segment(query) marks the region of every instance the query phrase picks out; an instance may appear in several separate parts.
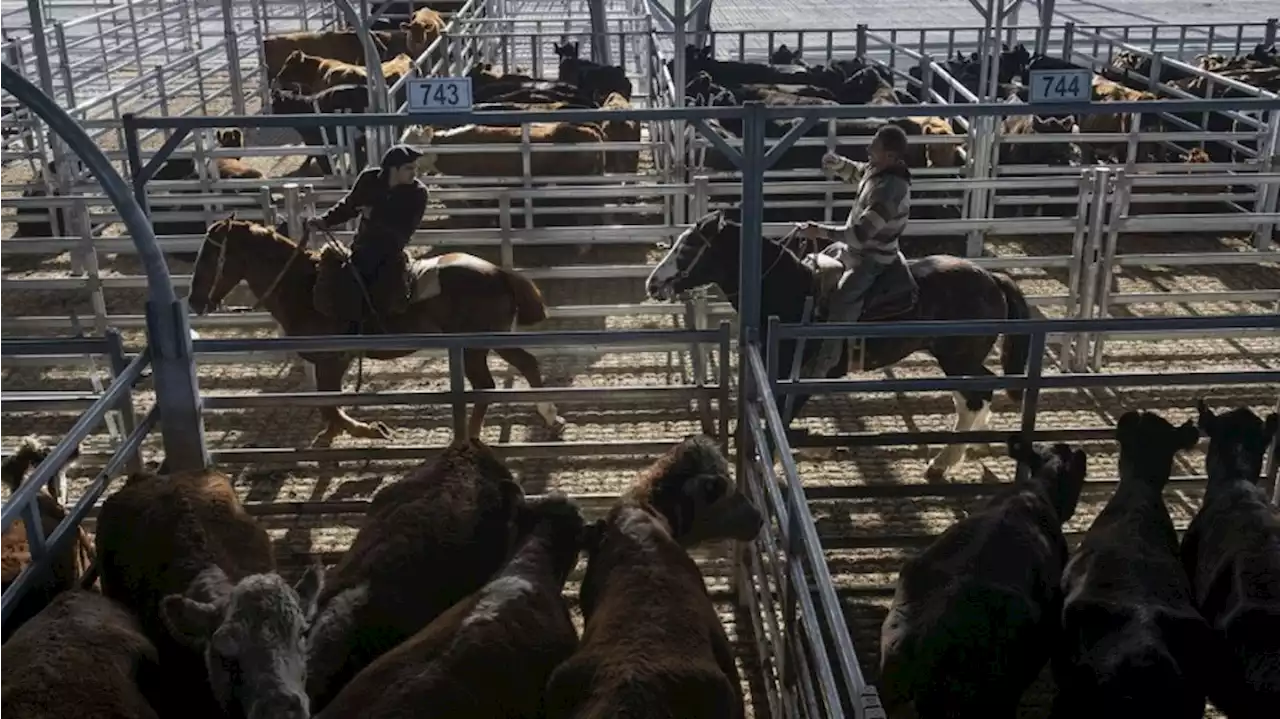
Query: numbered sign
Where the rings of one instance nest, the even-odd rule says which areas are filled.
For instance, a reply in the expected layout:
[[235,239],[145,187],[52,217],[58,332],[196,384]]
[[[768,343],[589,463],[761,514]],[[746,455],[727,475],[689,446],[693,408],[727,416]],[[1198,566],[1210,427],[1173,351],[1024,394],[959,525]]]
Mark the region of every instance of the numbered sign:
[[471,110],[473,102],[471,77],[452,77],[448,78],[413,78],[408,81],[408,109],[411,113],[426,112],[465,112]]
[[1077,102],[1086,103],[1091,101],[1092,71],[1080,69],[1057,69],[1055,70],[1031,70],[1030,75],[1030,85],[1029,100],[1033,103],[1056,103]]

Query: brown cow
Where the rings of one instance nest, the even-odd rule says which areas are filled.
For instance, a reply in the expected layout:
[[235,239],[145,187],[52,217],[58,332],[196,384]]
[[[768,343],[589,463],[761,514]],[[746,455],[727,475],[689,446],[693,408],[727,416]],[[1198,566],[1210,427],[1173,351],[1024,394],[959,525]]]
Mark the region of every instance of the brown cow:
[[[288,86],[296,87],[309,94],[315,94],[339,85],[366,85],[368,80],[367,71],[363,65],[357,65],[308,54],[299,50],[290,54],[279,72],[272,81],[273,90]],[[381,64],[382,73],[389,86],[412,70],[412,58],[405,54],[401,54]]]
[[[1133,89],[1095,74],[1092,83],[1092,101],[1097,102],[1129,102],[1158,100],[1158,96],[1153,93]],[[1092,113],[1081,115],[1077,122],[1080,133],[1129,133],[1132,129],[1132,113]],[[1127,143],[1088,142],[1081,138],[1081,154],[1083,164],[1091,165],[1101,161],[1120,163],[1126,162]],[[1139,143],[1137,162],[1157,159],[1159,155],[1159,143]],[[1143,115],[1141,127],[1153,129],[1157,126],[1158,120],[1153,116]]]
[[[609,142],[630,142],[637,143],[641,141],[641,130],[640,123],[634,120],[607,120],[600,124],[605,139]],[[636,150],[615,150],[606,152],[605,168],[608,172],[625,173],[636,173],[638,169],[640,152]],[[610,93],[602,105],[602,109],[628,109],[632,107],[631,103],[619,93]]]
[[516,522],[524,503],[522,490],[499,458],[478,439],[456,441],[438,457],[414,470],[408,477],[379,491],[371,502],[365,522],[348,552],[330,574],[320,601],[320,610],[308,633],[308,689],[315,712],[323,709],[351,678],[383,654],[418,632],[455,604],[484,585],[508,557],[516,530]]
[[[51,572],[28,583],[26,592],[3,625],[3,637],[5,641],[25,622],[38,613],[59,593],[74,588],[93,560],[93,544],[81,527],[77,532],[77,541],[65,545],[51,561]],[[7,592],[9,588],[31,564],[32,560],[24,519],[17,519],[2,536],[3,589]],[[0,479],[11,492],[16,492],[29,472],[43,461],[54,448],[28,436],[22,440],[14,454],[4,461],[0,471]],[[49,538],[68,513],[55,497],[56,488],[64,482],[62,475],[78,458],[78,449],[70,460],[36,495],[36,503],[44,537]]]
[[1209,623],[1213,633],[1208,688],[1209,699],[1232,719],[1259,719],[1273,715],[1280,704],[1280,517],[1258,484],[1266,452],[1277,432],[1277,415],[1272,413],[1264,420],[1245,407],[1216,416],[1202,400],[1199,407],[1199,429],[1210,437],[1206,463],[1207,485],[1202,506],[1185,533],[1180,550],[1182,563],[1189,576],[1196,607]]
[[227,476],[216,471],[195,471],[172,475],[136,474],[103,504],[98,518],[97,536],[103,593],[133,611],[160,652],[166,690],[150,698],[161,715],[190,717],[267,716],[292,719],[309,717],[305,688],[303,634],[320,586],[320,572],[312,566],[293,589],[276,572],[271,542],[264,528],[244,510]]
[[445,27],[445,22],[440,13],[433,9],[425,7],[416,11],[408,22],[402,22],[400,27],[406,33],[409,54],[415,59],[420,56],[443,34]]
[[581,514],[573,503],[559,494],[531,504],[520,514],[518,547],[510,560],[483,588],[458,603],[413,636],[365,668],[328,705],[317,719],[350,719],[420,715],[512,719],[543,716],[543,693],[552,671],[576,649],[578,636],[561,590],[577,561],[584,525]]
[[[263,40],[263,49],[267,79],[275,78],[284,66],[287,59],[294,51],[302,51],[308,54],[363,66],[365,59],[363,47],[355,31],[328,31],[324,32],[300,32],[268,37]],[[374,31],[371,36],[380,54],[380,60],[388,60],[408,51],[408,33],[402,31]]]
[[[469,176],[524,177],[522,152],[518,149],[523,137],[521,127],[466,125],[458,128],[438,131],[428,125],[412,128],[406,139],[409,144],[425,146],[480,145],[508,144],[512,148],[507,152],[436,153],[426,146],[426,155],[418,161],[422,172]],[[531,123],[529,133],[531,146],[572,144],[587,148],[563,151],[530,153],[530,175],[534,177],[599,175],[604,173],[604,153],[598,149],[590,149],[590,145],[604,143],[604,133],[593,124],[551,123]]]
[[[262,172],[244,162],[240,157],[215,157],[213,163],[213,167],[209,175],[217,178],[236,179],[255,179],[264,177]],[[215,134],[215,138],[220,148],[245,148],[245,141],[243,132],[237,128],[218,130]]]
[[731,648],[699,569],[685,548],[701,542],[730,538],[748,542],[758,534],[764,520],[733,483],[726,460],[709,437],[689,437],[657,460],[622,498],[605,519],[593,524],[585,544],[589,557],[580,595],[585,624],[581,647],[553,673],[546,690],[547,718],[602,719],[609,717],[679,717],[683,719],[736,719],[744,715],[741,687]]
[[75,590],[60,594],[44,611],[21,628],[3,647],[0,668],[3,689],[0,695],[0,714],[27,719],[65,719],[69,717],[98,717],[116,719],[155,719],[159,716],[147,701],[142,687],[157,676],[157,649],[143,633],[139,621],[122,606],[94,592]]

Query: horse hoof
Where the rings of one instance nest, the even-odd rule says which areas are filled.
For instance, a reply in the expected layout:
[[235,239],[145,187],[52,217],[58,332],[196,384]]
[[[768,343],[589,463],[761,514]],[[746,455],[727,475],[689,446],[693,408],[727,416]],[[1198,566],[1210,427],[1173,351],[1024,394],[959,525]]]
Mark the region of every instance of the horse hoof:
[[931,465],[927,469],[925,473],[926,480],[933,482],[941,482],[946,480],[946,470],[947,469]]
[[567,422],[562,416],[557,416],[554,421],[547,428],[549,434],[552,439],[558,440],[563,438],[567,426]]

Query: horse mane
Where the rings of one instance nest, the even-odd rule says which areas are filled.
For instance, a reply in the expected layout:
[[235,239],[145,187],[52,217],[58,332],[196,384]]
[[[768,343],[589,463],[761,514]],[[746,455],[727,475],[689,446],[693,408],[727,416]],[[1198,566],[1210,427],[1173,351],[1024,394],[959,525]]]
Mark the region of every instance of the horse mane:
[[[245,231],[251,236],[261,238],[267,238],[284,245],[291,250],[296,250],[298,242],[270,226],[249,220],[230,218],[222,222],[227,222],[228,232],[238,229]],[[314,259],[319,257],[319,253],[314,249],[308,247],[305,251],[308,256]]]
[[341,94],[356,91],[366,94],[368,90],[366,86],[353,83],[346,83],[329,87],[313,93],[306,92],[305,86],[297,84],[288,84],[275,89],[271,92],[283,99],[301,102],[314,103]]

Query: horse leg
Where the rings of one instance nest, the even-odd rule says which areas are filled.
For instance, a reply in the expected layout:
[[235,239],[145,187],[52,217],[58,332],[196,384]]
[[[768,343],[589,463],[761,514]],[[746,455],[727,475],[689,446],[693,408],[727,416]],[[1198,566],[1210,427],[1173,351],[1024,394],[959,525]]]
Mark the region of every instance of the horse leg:
[[[957,415],[954,432],[979,431],[986,429],[989,421],[993,393],[990,391],[976,392],[953,392]],[[949,444],[932,460],[926,472],[927,479],[934,481],[944,479],[948,473],[964,460],[968,444]],[[978,376],[992,376],[991,372],[984,367],[966,374]],[[960,373],[947,372],[947,376],[956,376]]]
[[[368,423],[358,421],[349,416],[341,407],[329,406],[320,409],[326,424],[325,428],[312,440],[312,446],[327,446],[338,436],[345,433],[355,437],[389,439],[393,438],[394,434],[388,425],[380,421]],[[328,356],[314,364],[316,391],[341,392],[343,378],[353,359],[350,355],[344,355]]]
[[[518,371],[527,381],[531,388],[544,388],[538,361],[532,354],[521,348],[505,348],[496,350],[499,356]],[[553,437],[558,439],[562,437],[567,424],[565,419],[557,414],[557,409],[554,403],[548,402],[539,402],[534,405],[537,412],[543,420],[548,430]]]
[[[495,388],[496,384],[487,362],[489,350],[485,349],[466,349],[464,353],[464,374],[474,390],[490,390]],[[474,405],[468,426],[468,438],[478,438],[482,430],[488,402],[477,401]]]

